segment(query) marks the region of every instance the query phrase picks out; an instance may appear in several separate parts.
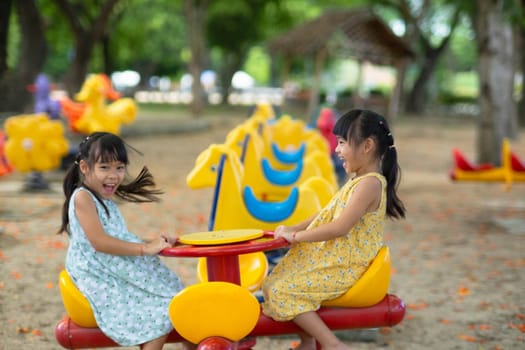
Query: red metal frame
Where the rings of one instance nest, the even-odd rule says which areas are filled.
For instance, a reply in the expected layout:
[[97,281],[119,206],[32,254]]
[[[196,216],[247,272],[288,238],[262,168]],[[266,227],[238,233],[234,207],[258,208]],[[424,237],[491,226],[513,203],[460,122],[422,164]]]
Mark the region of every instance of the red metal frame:
[[[387,295],[381,302],[371,307],[357,308],[341,308],[323,307],[317,311],[321,318],[329,328],[335,330],[386,327],[394,326],[401,322],[405,314],[405,306],[402,300],[394,295]],[[83,328],[73,323],[67,316],[56,327],[56,337],[60,345],[68,349],[75,349],[96,348],[118,346],[98,328]],[[270,336],[296,333],[300,330],[296,324],[291,321],[279,322],[261,314],[255,327],[247,337]],[[180,342],[184,340],[174,329],[169,336],[167,342]]]

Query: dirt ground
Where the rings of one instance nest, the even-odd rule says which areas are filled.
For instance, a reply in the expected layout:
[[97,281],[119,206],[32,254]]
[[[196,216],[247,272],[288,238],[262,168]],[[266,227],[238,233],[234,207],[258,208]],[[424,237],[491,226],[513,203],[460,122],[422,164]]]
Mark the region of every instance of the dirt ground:
[[[525,183],[514,183],[508,191],[503,183],[453,182],[447,177],[452,164],[451,149],[457,146],[470,158],[474,157],[475,127],[472,121],[459,118],[399,119],[393,129],[403,174],[399,194],[408,209],[406,221],[388,221],[384,239],[391,249],[393,264],[390,292],[403,299],[407,307],[406,318],[396,327],[369,331],[368,339],[342,332],[353,349],[479,349],[506,350],[525,349]],[[45,174],[52,190],[44,192],[23,192],[22,187],[25,175],[14,173],[0,178],[0,350],[38,349],[49,350],[62,348],[55,342],[54,327],[64,314],[57,283],[59,273],[63,268],[68,241],[67,236],[54,234],[59,226],[62,197],[60,188],[62,171]],[[221,117],[210,119],[210,127],[192,132],[150,135],[131,134],[125,140],[144,153],[143,157],[133,159],[135,166],[147,164],[166,193],[161,203],[144,205],[126,204],[121,207],[131,230],[145,236],[157,232],[177,234],[206,230],[212,195],[212,190],[190,190],[184,182],[198,154],[210,144],[223,142],[226,135],[241,119]],[[188,284],[195,283],[195,259],[164,259]],[[295,337],[282,338],[259,338],[255,350],[287,349],[294,345]],[[525,132],[521,131],[520,140],[511,142],[513,150],[525,159]],[[179,349],[179,344],[167,344],[164,349]]]

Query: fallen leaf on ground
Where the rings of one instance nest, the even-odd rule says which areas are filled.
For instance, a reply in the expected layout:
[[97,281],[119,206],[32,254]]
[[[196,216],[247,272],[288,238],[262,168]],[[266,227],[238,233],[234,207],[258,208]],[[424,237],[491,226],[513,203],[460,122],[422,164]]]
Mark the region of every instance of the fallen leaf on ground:
[[49,248],[60,249],[65,249],[66,247],[66,246],[63,242],[56,240],[52,240],[48,242],[48,246]]
[[384,327],[380,328],[380,333],[383,335],[387,335],[391,333],[391,328],[387,327]]
[[470,294],[470,289],[466,287],[463,286],[459,288],[457,294],[460,296],[465,296]]
[[519,330],[520,332],[525,333],[525,324],[518,324],[510,323],[507,325],[511,328]]
[[16,332],[20,334],[26,334],[30,332],[30,331],[29,327],[26,326],[20,327],[21,326],[17,327]]
[[474,337],[469,335],[461,334],[457,336],[459,337],[458,338],[465,341],[472,342],[477,342],[477,339]]
[[421,303],[413,304],[407,304],[408,307],[413,310],[419,310],[424,309],[428,307],[428,304],[427,304],[423,302],[419,302]]

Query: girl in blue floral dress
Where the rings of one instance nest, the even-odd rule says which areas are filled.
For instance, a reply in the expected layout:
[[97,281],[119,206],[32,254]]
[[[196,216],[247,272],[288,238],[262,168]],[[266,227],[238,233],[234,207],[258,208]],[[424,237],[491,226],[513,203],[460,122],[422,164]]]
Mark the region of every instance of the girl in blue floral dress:
[[146,202],[157,201],[161,192],[154,188],[155,184],[152,176],[145,166],[134,181],[124,183],[128,161],[127,146],[120,137],[109,133],[97,132],[87,137],[80,145],[77,157],[65,176],[63,187],[66,199],[63,206],[61,232],[68,232],[70,240],[66,258],[65,268],[76,286],[89,301],[99,328],[118,344],[125,346],[138,345],[144,350],[160,350],[173,328],[168,315],[168,306],[173,296],[184,287],[178,276],[162,263],[157,254],[174,243],[173,239],[160,235],[147,243],[129,231],[113,197],[132,202]]
[[292,320],[304,331],[300,333],[301,343],[295,350],[315,350],[317,341],[324,350],[344,350],[350,348],[335,336],[316,313],[323,301],[334,299],[347,292],[365,271],[383,244],[383,228],[386,217],[400,218],[405,216],[405,208],[396,193],[399,177],[399,169],[394,140],[384,117],[371,111],[355,109],[341,116],[332,129],[338,140],[336,151],[349,178],[346,182],[317,216],[291,227],[280,226],[275,229],[275,237],[282,237],[292,244],[291,248],[276,266],[263,284],[264,303],[262,312],[278,321]]

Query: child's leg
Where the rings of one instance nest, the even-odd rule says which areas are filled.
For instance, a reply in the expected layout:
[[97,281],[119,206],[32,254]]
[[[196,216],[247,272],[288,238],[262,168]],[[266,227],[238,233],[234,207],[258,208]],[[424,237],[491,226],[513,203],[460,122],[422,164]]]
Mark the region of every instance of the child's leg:
[[193,350],[197,349],[197,345],[196,345],[192,343],[188,342],[184,341],[186,342],[182,342],[182,348],[185,350]]
[[[312,311],[298,315],[293,321],[304,330],[308,334],[320,343],[323,350],[349,350],[350,348],[338,339],[335,335],[325,324],[316,312]],[[315,350],[315,341],[311,341],[307,336],[305,340],[309,342],[303,348],[302,343],[297,349],[304,350],[308,349]],[[303,337],[301,337],[301,342],[303,341]]]
[[311,350],[311,349],[315,350],[316,348],[316,343],[315,338],[308,334],[304,332],[297,333],[300,338],[300,342],[299,346],[295,347],[294,350]]
[[167,339],[168,335],[167,334],[165,335],[150,341],[141,345],[140,349],[143,350],[161,350]]

